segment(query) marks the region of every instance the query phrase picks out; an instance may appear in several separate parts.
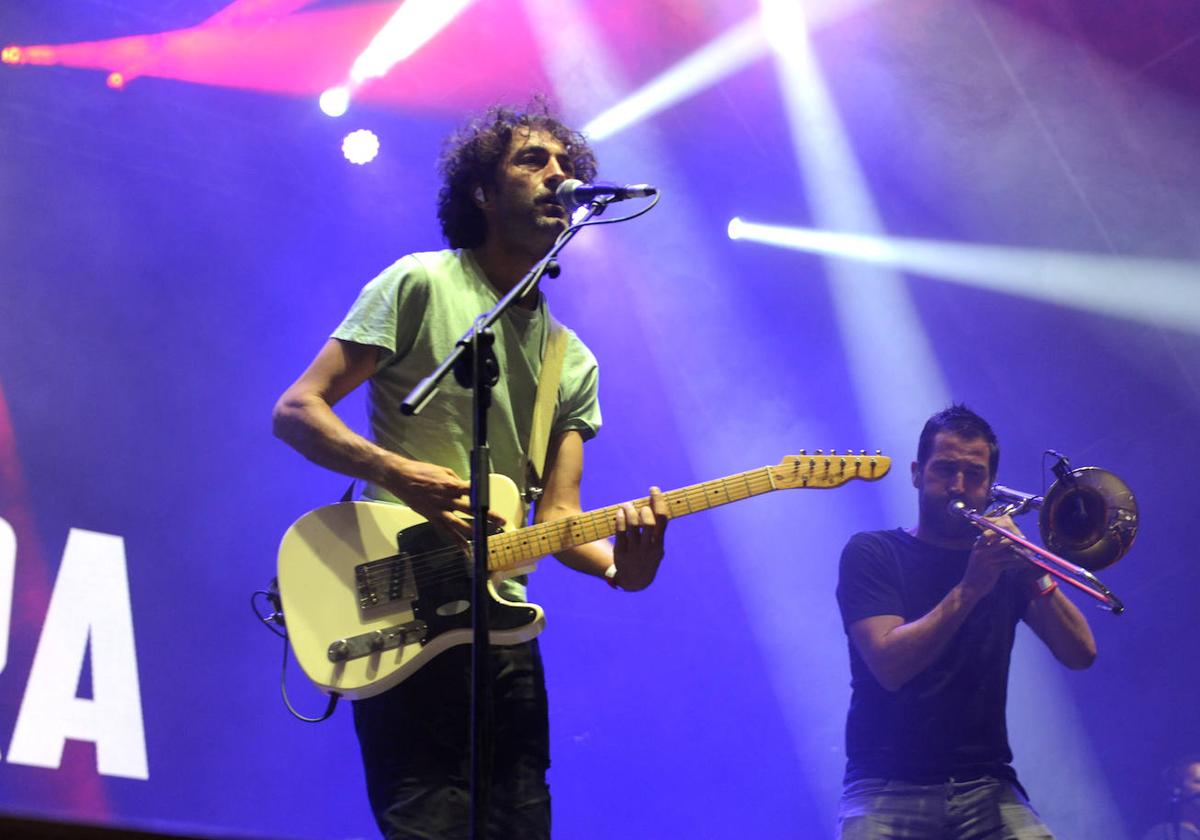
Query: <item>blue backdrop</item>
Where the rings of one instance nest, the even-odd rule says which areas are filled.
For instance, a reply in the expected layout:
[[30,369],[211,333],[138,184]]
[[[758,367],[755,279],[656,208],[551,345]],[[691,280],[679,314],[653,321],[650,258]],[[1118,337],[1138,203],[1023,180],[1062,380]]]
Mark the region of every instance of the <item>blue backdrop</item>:
[[[1043,448],[1119,473],[1138,495],[1144,525],[1130,557],[1102,576],[1129,606],[1120,619],[1086,607],[1102,652],[1092,670],[1068,674],[1023,630],[1015,656],[1009,716],[1018,772],[1061,838],[1134,837],[1164,810],[1159,769],[1180,751],[1200,748],[1193,647],[1200,575],[1194,560],[1194,464],[1200,459],[1200,157],[1200,16],[1192,3],[981,2],[812,3],[815,74],[798,81],[768,50],[596,144],[604,178],[659,183],[662,205],[638,222],[584,232],[545,289],[558,316],[576,329],[600,359],[605,430],[586,447],[586,508],[776,462],[802,448],[882,448],[896,466],[882,483],[774,494],[672,523],[660,580],[641,595],[621,594],[545,560],[530,593],[546,609],[556,834],[563,837],[818,837],[831,830],[840,782],[849,673],[833,592],[839,549],[853,531],[912,524],[916,510],[907,471],[922,420],[953,398],[987,415],[1002,437],[1002,482],[1039,491]],[[0,812],[211,834],[319,838],[372,835],[348,708],[318,727],[293,721],[278,699],[280,641],[258,626],[247,601],[272,575],[279,536],[299,514],[340,497],[346,481],[308,463],[270,436],[272,403],[309,361],[367,279],[403,253],[439,247],[434,164],[442,139],[473,103],[427,78],[432,104],[362,103],[340,122],[321,115],[313,98],[146,76],[109,91],[97,69],[0,65],[0,619],[11,594],[0,677]],[[758,11],[754,2],[601,5],[480,0],[535,34],[553,97],[581,125]],[[4,2],[0,26],[3,44],[63,44],[192,27],[226,4]],[[934,268],[873,264],[726,238],[729,218],[1004,250],[938,258]],[[545,35],[570,23],[597,38],[627,26],[657,38],[655,50],[628,56],[615,41],[580,57]],[[341,159],[341,135],[361,126],[381,136],[381,157],[359,168]],[[325,702],[291,666],[293,701],[312,714]],[[353,396],[339,408],[360,429],[362,403]],[[121,651],[137,651],[133,676],[121,669]],[[56,696],[68,717],[38,711]]]

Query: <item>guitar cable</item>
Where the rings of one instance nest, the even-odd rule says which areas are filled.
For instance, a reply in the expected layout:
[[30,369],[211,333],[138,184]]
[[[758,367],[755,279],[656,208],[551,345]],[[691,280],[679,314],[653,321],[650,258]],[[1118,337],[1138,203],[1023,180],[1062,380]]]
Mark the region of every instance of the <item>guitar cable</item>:
[[[251,596],[251,609],[262,624],[271,632],[283,639],[283,654],[280,683],[281,698],[286,708],[297,720],[308,723],[317,723],[325,721],[332,715],[341,696],[335,692],[330,694],[330,700],[323,714],[318,717],[307,717],[298,712],[291,703],[287,691],[286,677],[288,660],[289,641],[280,599],[277,580],[273,579],[268,589],[254,591]],[[270,604],[270,612],[262,611],[258,600],[260,596]]]

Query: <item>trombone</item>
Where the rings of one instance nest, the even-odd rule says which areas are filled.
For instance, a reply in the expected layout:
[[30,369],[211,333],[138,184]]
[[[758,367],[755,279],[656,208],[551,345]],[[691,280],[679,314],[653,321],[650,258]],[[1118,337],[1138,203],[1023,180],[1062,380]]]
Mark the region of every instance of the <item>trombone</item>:
[[[994,531],[1014,544],[1014,550],[1027,560],[1063,582],[1073,586],[1099,601],[1116,616],[1124,611],[1124,604],[1092,573],[1113,565],[1126,553],[1134,541],[1138,525],[1137,504],[1129,487],[1113,473],[1094,467],[1071,469],[1065,457],[1060,456],[1053,470],[1057,479],[1044,496],[1025,493],[997,484],[991,488],[992,506],[983,514],[970,508],[960,499],[951,500],[948,510],[966,518],[982,530]],[[998,526],[986,517],[1013,516],[1035,509],[1039,509],[1039,530],[1046,548],[1040,547],[1021,535]]]

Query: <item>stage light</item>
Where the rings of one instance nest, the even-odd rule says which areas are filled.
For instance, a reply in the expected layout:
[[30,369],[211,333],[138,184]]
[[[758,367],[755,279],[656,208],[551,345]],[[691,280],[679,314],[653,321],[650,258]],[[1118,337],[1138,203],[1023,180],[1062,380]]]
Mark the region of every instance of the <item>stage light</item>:
[[414,54],[419,48],[430,40],[464,10],[473,0],[406,0],[374,37],[368,46],[355,60],[350,72],[350,79],[356,86],[370,79],[383,77],[397,63]]
[[729,222],[727,228],[727,234],[730,240],[737,240],[743,237],[744,229],[744,224],[740,217],[734,217]]
[[1155,259],[902,238],[894,238],[748,223],[741,223],[741,239],[847,260],[886,266],[903,272],[1135,321],[1200,333],[1200,295],[1196,294],[1200,263],[1182,260]]
[[882,264],[894,263],[894,251],[885,238],[796,227],[778,226],[747,222],[736,216],[730,223],[730,231],[736,226],[738,235],[729,237],[796,250],[836,257],[841,257]]
[[750,18],[701,48],[586,124],[582,130],[592,141],[605,139],[689,97],[737,71],[766,53],[766,42],[757,18]]
[[372,161],[377,157],[380,147],[380,142],[377,136],[369,130],[359,129],[346,135],[342,144],[342,151],[347,161],[357,165],[363,165]]
[[[694,95],[740,70],[767,54],[770,47],[783,52],[796,49],[797,43],[789,38],[789,32],[795,30],[797,22],[804,24],[805,18],[799,6],[789,9],[778,3],[763,3],[762,13],[742,22],[699,49],[585,124],[583,131],[592,141],[605,139]],[[878,0],[827,0],[815,5],[807,22],[808,28],[828,24]]]
[[106,79],[106,85],[110,88],[116,90],[124,89],[125,81],[124,76],[119,72],[111,72]]
[[[860,409],[869,436],[885,449],[905,452],[912,429],[923,424],[929,405],[945,405],[949,394],[940,366],[903,277],[889,266],[829,259],[823,263]],[[761,0],[763,25],[774,30],[771,42],[781,45],[775,54],[780,88],[803,187],[814,219],[823,228],[881,234],[885,230],[867,181],[855,154],[810,37],[811,21],[805,17],[799,0]],[[891,518],[903,520],[911,506],[910,492],[898,484],[882,489],[882,498]],[[751,240],[764,233],[743,220],[738,231],[741,241]],[[888,353],[879,353],[879,336],[887,336]]]
[[[777,54],[784,56],[798,48],[807,48],[808,44],[807,32],[810,27],[800,3],[784,0],[761,0],[761,29],[768,43]],[[795,33],[805,33],[805,37],[797,38]]]
[[57,60],[56,48],[49,46],[23,46],[11,45],[0,51],[0,62],[11,64],[28,64],[45,66],[55,64]]
[[350,91],[346,86],[339,86],[325,90],[319,97],[319,106],[322,112],[328,116],[336,118],[344,115],[349,108],[351,96]]

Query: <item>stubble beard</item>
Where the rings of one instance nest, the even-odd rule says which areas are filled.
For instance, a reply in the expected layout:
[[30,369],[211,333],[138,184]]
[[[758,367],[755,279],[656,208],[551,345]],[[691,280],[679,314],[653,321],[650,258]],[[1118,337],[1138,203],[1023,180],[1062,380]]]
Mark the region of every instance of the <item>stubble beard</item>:
[[545,215],[542,204],[534,203],[507,215],[505,226],[506,239],[512,249],[525,254],[536,261],[545,256],[565,227],[563,219]]
[[[949,509],[950,499],[936,499],[922,495],[921,500],[921,513],[922,525],[934,535],[946,539],[966,541],[979,533],[978,529],[971,521]],[[968,507],[972,507],[971,499],[965,497],[960,497]]]

